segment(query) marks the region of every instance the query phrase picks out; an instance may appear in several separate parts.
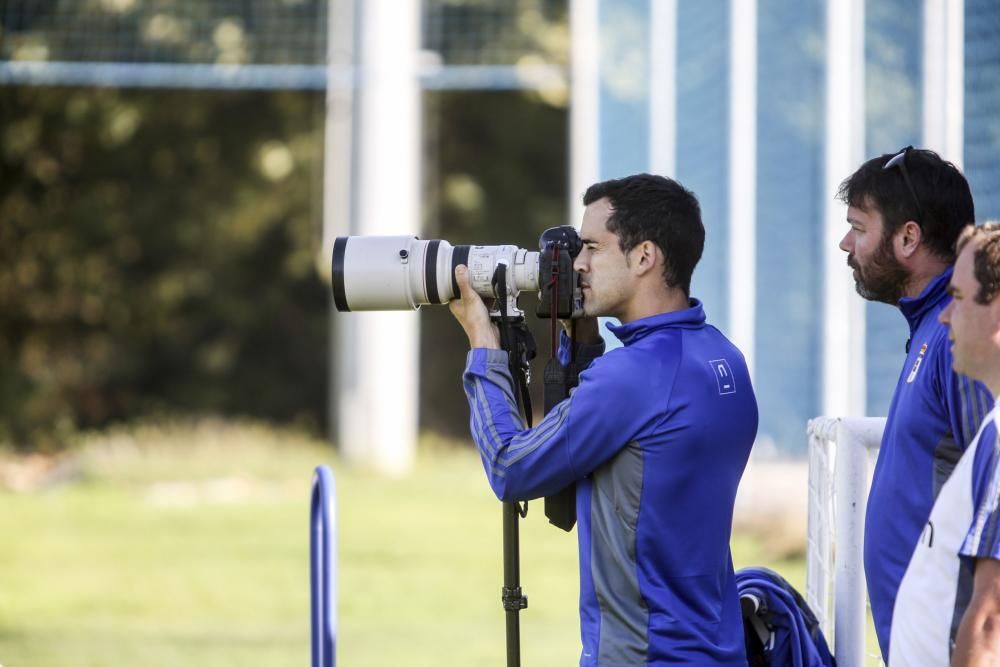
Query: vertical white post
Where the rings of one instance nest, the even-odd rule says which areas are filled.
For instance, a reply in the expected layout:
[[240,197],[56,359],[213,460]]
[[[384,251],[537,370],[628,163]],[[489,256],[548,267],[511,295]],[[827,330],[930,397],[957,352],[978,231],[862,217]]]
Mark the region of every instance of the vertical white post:
[[845,206],[833,198],[841,182],[861,165],[863,155],[865,107],[864,86],[864,0],[827,0],[826,66],[826,126],[824,180],[824,272],[823,413],[829,415],[862,416],[865,410],[865,331],[864,302],[855,292],[852,274],[846,263],[846,254],[839,249],[839,242],[847,230]]
[[864,663],[867,595],[863,564],[863,532],[867,501],[868,467],[868,451],[856,432],[842,419],[837,427],[835,462],[835,479],[836,553],[834,561],[835,573],[834,651],[838,664],[847,667],[861,667]]
[[755,349],[756,184],[756,153],[757,23],[757,0],[732,0],[730,20],[730,99],[729,122],[730,131],[729,208],[730,241],[729,250],[730,336],[737,347],[742,349],[752,374]]
[[323,170],[323,231],[321,251],[321,270],[329,272],[335,236],[350,234],[351,194],[351,158],[353,130],[352,124],[354,96],[353,78],[355,53],[354,18],[354,0],[328,0],[326,70],[324,151]]
[[[322,274],[328,276],[331,269],[332,251],[336,236],[351,234],[351,158],[353,147],[354,60],[355,56],[354,13],[354,0],[328,0],[327,13],[327,40],[324,145],[322,201],[323,211],[323,231],[319,263]],[[343,337],[351,335],[347,328],[352,326],[348,320],[337,315],[333,307],[331,294],[328,381],[328,433],[331,438],[338,438],[339,385],[342,373],[337,369]]]
[[650,5],[650,85],[649,98],[650,112],[649,149],[650,169],[652,173],[673,177],[676,172],[676,112],[677,0],[654,0]]
[[923,8],[924,23],[923,74],[923,146],[939,152],[943,158],[955,163],[961,170],[964,154],[964,0],[925,0]]
[[[419,4],[417,0],[368,0],[358,4],[360,33],[357,103],[355,107],[355,151],[353,233],[363,235],[418,234],[420,217],[419,180],[419,84],[416,65],[419,42]],[[372,464],[385,473],[398,474],[410,469],[415,455],[417,430],[418,318],[413,312],[369,312],[343,316],[337,321],[347,323],[338,356],[338,367],[341,372],[339,421],[340,447],[346,458]]]
[[570,0],[571,63],[570,152],[569,224],[579,227],[582,215],[582,197],[587,187],[599,180],[599,141],[600,137],[599,120],[599,13],[598,0]]

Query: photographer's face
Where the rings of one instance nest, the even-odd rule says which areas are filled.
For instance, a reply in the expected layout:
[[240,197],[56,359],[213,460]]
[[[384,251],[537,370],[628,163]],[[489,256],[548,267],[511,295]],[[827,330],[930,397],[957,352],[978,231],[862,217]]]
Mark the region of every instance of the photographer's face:
[[840,249],[848,253],[847,264],[852,268],[857,291],[864,299],[896,305],[904,295],[909,275],[895,255],[893,237],[885,234],[882,214],[873,206],[866,209],[850,206],[847,218],[850,228],[839,244]]
[[603,198],[588,205],[585,210],[580,235],[584,245],[574,262],[574,269],[580,274],[583,291],[583,304],[585,315],[592,317],[599,316],[612,316],[624,321],[623,316],[627,309],[632,278],[626,256],[621,250],[618,237],[607,229],[607,221],[613,211],[609,199]]

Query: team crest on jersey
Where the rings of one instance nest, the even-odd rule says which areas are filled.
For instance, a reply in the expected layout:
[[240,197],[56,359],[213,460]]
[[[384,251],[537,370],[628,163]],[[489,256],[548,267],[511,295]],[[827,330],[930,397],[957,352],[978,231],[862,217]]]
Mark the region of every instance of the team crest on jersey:
[[720,395],[732,394],[736,392],[735,383],[730,365],[725,358],[708,361],[713,370],[716,378]]
[[921,347],[912,369],[907,379],[907,383],[912,383],[915,379],[928,347],[928,346],[925,342]]

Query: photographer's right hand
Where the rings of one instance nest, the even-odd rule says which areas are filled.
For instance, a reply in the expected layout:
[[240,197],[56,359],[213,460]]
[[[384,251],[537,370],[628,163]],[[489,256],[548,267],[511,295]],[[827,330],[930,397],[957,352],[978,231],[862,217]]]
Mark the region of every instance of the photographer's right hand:
[[468,337],[471,348],[477,348],[500,349],[498,330],[495,324],[490,320],[489,313],[480,295],[476,293],[471,284],[467,267],[463,265],[458,265],[455,270],[456,281],[459,287],[461,299],[452,299],[449,304],[450,310],[463,328]]

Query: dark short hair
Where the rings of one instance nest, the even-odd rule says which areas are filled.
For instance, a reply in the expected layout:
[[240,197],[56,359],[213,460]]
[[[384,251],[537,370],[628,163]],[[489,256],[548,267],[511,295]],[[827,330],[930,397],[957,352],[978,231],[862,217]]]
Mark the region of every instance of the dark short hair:
[[[964,227],[975,221],[974,203],[967,180],[953,163],[944,160],[934,151],[923,149],[908,149],[903,159],[913,188],[912,194],[899,168],[884,169],[887,162],[898,154],[885,154],[867,161],[840,185],[837,197],[846,204],[865,210],[873,208],[882,214],[885,234],[891,237],[906,221],[913,220],[920,224],[924,241],[932,252],[949,263],[953,263],[955,242]],[[914,193],[918,198],[922,216],[914,199]]]
[[959,254],[970,241],[978,244],[973,257],[974,265],[974,275],[979,285],[978,291],[974,298],[976,302],[985,305],[991,303],[1000,292],[1000,223],[989,222],[979,226],[969,225],[963,229],[956,243],[955,254]]
[[691,277],[703,251],[705,234],[698,201],[694,194],[672,179],[650,174],[638,174],[623,178],[604,181],[590,186],[584,195],[583,202],[585,206],[606,197],[610,202],[613,211],[607,221],[607,229],[618,236],[620,248],[626,253],[647,239],[656,244],[663,252],[665,258],[664,279],[667,286],[681,289],[689,296]]

